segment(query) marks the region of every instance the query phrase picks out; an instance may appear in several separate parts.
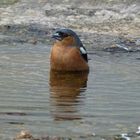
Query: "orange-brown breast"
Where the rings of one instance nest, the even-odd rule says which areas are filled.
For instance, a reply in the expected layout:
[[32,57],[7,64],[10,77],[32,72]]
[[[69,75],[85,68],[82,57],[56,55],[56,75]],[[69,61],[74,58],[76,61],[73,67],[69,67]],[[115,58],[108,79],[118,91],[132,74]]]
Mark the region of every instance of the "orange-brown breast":
[[88,71],[89,69],[87,62],[83,59],[78,48],[74,47],[71,47],[66,45],[62,45],[62,43],[58,42],[56,43],[55,43],[51,51],[51,58],[50,56],[51,62],[50,61],[51,65],[51,69],[53,70],[60,71]]

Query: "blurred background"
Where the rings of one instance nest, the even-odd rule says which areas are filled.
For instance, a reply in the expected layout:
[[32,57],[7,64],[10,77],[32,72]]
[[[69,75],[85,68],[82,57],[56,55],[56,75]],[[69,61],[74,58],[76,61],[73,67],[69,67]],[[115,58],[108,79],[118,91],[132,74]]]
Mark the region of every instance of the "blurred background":
[[[0,0],[0,30],[5,34],[12,33],[15,37],[19,37],[18,41],[19,40],[26,42],[42,41],[43,42],[47,40],[49,43],[50,38],[45,36],[48,35],[56,28],[64,27],[71,28],[79,32],[80,32],[81,38],[84,38],[83,42],[88,45],[89,48],[93,48],[104,47],[104,48],[109,47],[116,42],[124,41],[130,47],[132,42],[133,48],[138,47],[139,43],[140,15],[140,4],[139,0],[89,0],[85,1],[73,0],[63,0],[59,1],[55,0],[35,0],[37,1],[32,0],[28,1],[29,0]],[[1,36],[0,41],[2,41],[3,36]],[[10,26],[4,26],[8,24]],[[86,37],[86,43],[84,41]],[[100,36],[97,35],[100,34]]]

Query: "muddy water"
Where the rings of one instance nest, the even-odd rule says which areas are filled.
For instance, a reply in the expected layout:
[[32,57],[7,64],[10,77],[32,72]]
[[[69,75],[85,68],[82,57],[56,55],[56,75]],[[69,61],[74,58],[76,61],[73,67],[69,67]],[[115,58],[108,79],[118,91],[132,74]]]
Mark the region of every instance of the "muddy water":
[[113,54],[107,52],[97,51],[89,55],[91,60],[89,61],[90,69],[90,73],[54,73],[49,71],[49,57],[50,47],[42,44],[35,45],[23,44],[17,44],[13,45],[1,45],[0,48],[0,103],[0,139],[6,139],[11,138],[18,132],[23,129],[31,131],[35,135],[39,136],[48,135],[70,137],[77,139],[82,136],[86,138],[91,137],[92,133],[99,135],[98,140],[102,135],[108,137],[111,135],[120,134],[126,132],[131,132],[136,131],[139,124],[140,108],[139,109],[140,104],[139,100],[140,96],[140,57],[139,53],[117,53]]
[[[138,0],[129,1],[117,0],[108,1],[102,0],[98,1],[94,0],[81,1],[75,0],[63,0],[62,4],[56,0],[52,1],[44,0],[24,0],[18,1],[8,0],[0,2],[0,80],[0,139],[6,140],[11,139],[21,130],[29,130],[36,138],[48,135],[53,136],[76,139],[115,139],[123,133],[128,133],[132,139],[139,139],[138,135],[136,135],[137,127],[140,126],[140,104],[139,100],[140,96],[140,25],[140,15],[139,11],[140,7]],[[55,73],[50,71],[49,62],[49,57],[52,41],[50,37],[52,33],[57,27],[65,27],[70,28],[76,31],[87,49],[89,56],[90,73]]]

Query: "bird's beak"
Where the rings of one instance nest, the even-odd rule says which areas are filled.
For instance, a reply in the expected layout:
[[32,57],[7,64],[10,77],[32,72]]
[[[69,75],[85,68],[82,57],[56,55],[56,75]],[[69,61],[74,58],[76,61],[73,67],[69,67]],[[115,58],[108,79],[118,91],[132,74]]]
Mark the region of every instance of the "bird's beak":
[[52,35],[52,39],[53,38],[60,41],[62,40],[61,36],[57,33],[56,33]]

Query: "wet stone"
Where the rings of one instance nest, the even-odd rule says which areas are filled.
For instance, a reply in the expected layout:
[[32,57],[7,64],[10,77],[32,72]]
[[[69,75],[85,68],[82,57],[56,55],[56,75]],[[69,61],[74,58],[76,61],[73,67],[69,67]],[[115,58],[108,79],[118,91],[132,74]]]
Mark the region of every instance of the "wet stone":
[[38,137],[33,137],[31,133],[30,132],[26,130],[22,130],[21,132],[17,134],[15,138],[12,140],[73,140],[70,138],[61,137],[53,136],[48,136],[48,135],[40,137],[36,138]]
[[22,130],[19,134],[18,133],[14,139],[14,140],[18,140],[27,139],[25,140],[29,139],[27,140],[33,140],[33,137],[30,132],[26,131],[27,130]]

